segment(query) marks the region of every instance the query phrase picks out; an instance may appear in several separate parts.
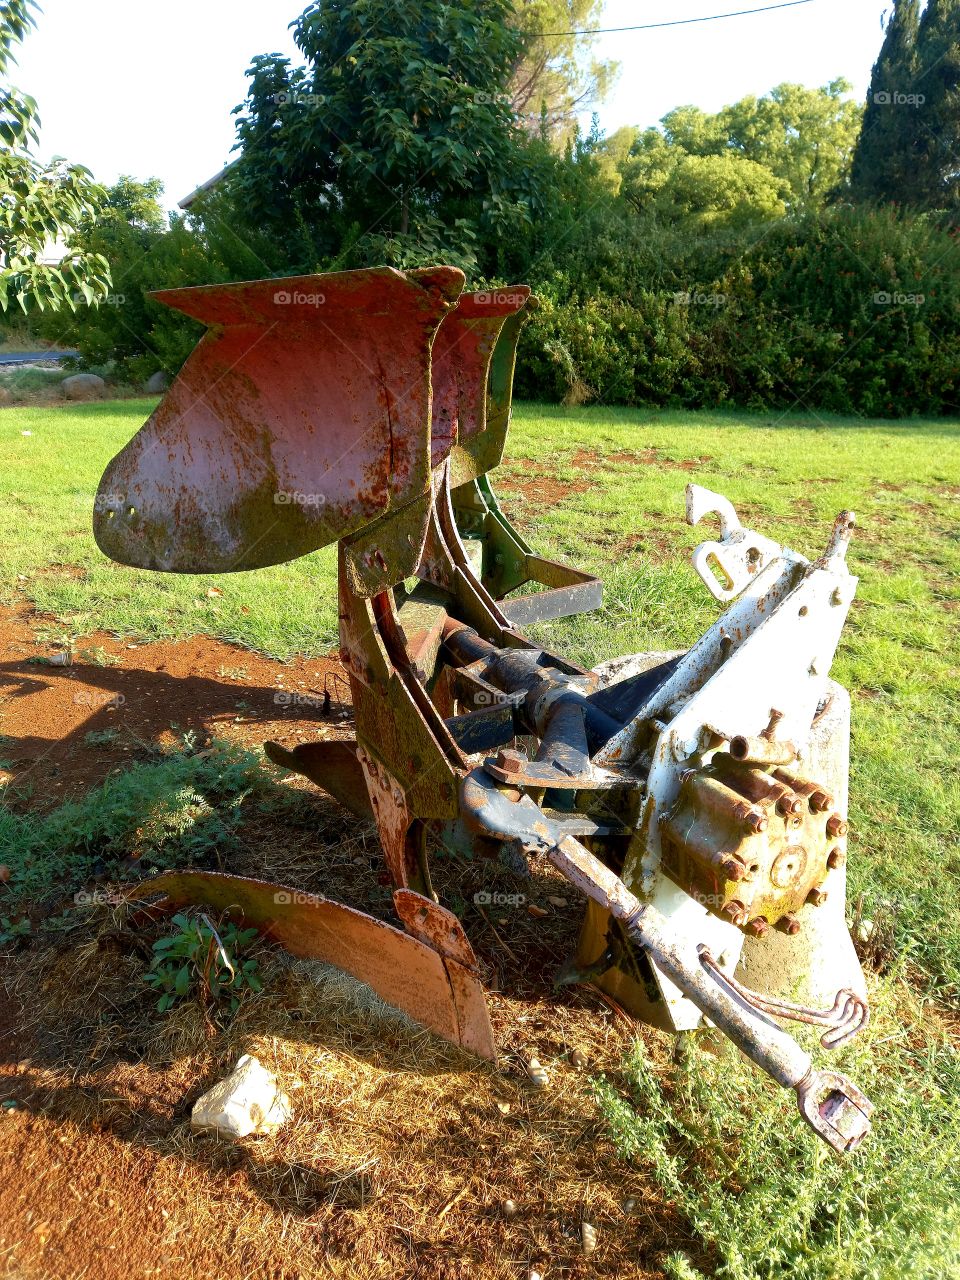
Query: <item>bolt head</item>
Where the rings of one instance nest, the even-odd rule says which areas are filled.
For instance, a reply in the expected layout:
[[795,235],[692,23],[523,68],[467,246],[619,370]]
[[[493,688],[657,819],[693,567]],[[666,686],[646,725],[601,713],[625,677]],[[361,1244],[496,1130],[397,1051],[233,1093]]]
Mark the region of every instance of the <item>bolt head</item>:
[[725,904],[722,910],[722,915],[732,924],[738,927],[742,927],[747,923],[748,917],[748,913],[746,908],[743,903],[737,900],[733,900]]
[[827,860],[827,866],[831,869],[836,869],[842,867],[846,864],[847,858],[846,852],[839,848],[835,848],[830,853]]
[[826,825],[826,831],[828,836],[832,838],[843,836],[847,833],[848,825],[839,813],[834,813],[828,819]]
[[763,937],[768,933],[770,926],[766,919],[762,917],[757,917],[749,921],[746,927],[746,932],[751,936],[759,938]]

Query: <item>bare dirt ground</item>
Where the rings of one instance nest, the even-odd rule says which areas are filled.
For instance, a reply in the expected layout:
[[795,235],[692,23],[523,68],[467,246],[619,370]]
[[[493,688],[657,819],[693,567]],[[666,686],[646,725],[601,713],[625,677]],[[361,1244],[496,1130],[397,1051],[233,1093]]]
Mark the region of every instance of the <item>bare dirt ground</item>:
[[[589,1074],[616,1072],[637,1029],[587,987],[552,988],[552,978],[574,942],[581,908],[546,868],[521,883],[525,899],[548,913],[534,917],[521,907],[487,919],[470,906],[465,921],[483,968],[501,1059],[496,1068],[467,1057],[410,1023],[344,976],[264,948],[260,961],[266,987],[225,1024],[208,1022],[195,1002],[161,1016],[142,978],[161,924],[139,925],[124,906],[80,914],[53,937],[8,950],[0,964],[0,1275],[25,1280],[116,1280],[157,1275],[215,1280],[254,1277],[436,1277],[440,1280],[662,1275],[662,1258],[680,1247],[698,1256],[687,1226],[613,1150],[591,1100]],[[273,737],[286,744],[351,729],[336,700],[343,692],[336,658],[280,664],[211,640],[134,646],[104,634],[78,640],[68,667],[30,662],[59,651],[34,642],[42,618],[5,608],[0,615],[0,723],[12,804],[40,810],[82,793],[169,736],[212,733],[251,746]],[[322,892],[386,916],[390,899],[375,834],[311,788],[295,825],[272,813],[252,812],[240,827],[241,849],[227,869]],[[191,1104],[249,1051],[275,1070],[294,1101],[295,1119],[275,1136],[228,1144],[190,1133]],[[487,864],[449,865],[438,868],[440,894],[466,902],[501,872]],[[537,1090],[522,1065],[533,1054],[545,1065],[551,1083]],[[598,1229],[596,1252],[585,1258],[580,1228],[586,1220]],[[671,1041],[644,1030],[650,1052],[664,1058]],[[334,698],[326,717],[321,704],[325,681]],[[92,746],[87,735],[108,731],[109,742]],[[586,1072],[571,1059],[577,1049],[587,1058]]]

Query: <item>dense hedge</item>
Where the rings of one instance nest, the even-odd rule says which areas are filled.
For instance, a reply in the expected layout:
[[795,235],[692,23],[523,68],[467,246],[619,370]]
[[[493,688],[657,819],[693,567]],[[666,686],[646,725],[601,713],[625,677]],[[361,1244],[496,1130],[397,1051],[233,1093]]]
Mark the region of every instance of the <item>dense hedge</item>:
[[[960,408],[960,249],[953,231],[933,218],[903,217],[889,210],[871,212],[841,207],[798,221],[783,220],[722,239],[680,236],[675,232],[628,230],[618,264],[574,260],[573,275],[555,275],[537,287],[543,304],[525,332],[518,366],[517,395],[553,400],[713,407],[726,404],[763,409],[797,407],[879,416],[956,413]],[[603,291],[588,286],[591,274],[604,280]]]

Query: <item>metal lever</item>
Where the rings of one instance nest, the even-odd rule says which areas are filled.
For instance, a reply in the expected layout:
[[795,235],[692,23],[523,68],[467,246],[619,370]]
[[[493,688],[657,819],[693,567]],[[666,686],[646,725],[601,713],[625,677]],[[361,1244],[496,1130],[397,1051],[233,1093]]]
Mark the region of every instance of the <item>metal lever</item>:
[[760,1012],[776,1017],[827,1027],[819,1043],[829,1051],[846,1043],[869,1022],[869,1008],[865,1000],[850,988],[844,988],[839,991],[832,1007],[827,1010],[810,1009],[790,1001],[766,996],[749,988],[724,972],[707,947],[702,944],[697,948],[701,962],[720,982],[724,983],[742,999]]
[[617,876],[572,836],[566,836],[546,850],[547,859],[579,890],[609,911],[635,943],[645,948],[664,974],[748,1057],[782,1086],[796,1091],[800,1113],[817,1134],[840,1154],[850,1154],[869,1133],[872,1105],[855,1085],[838,1073],[816,1071],[809,1055],[784,1031],[735,992],[721,987],[703,966],[698,955],[681,953],[664,917],[652,905],[642,905]]

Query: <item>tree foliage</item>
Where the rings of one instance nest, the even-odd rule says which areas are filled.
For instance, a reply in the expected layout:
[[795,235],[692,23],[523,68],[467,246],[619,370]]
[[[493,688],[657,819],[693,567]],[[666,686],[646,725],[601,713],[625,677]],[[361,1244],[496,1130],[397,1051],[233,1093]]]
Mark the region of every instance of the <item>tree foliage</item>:
[[15,62],[15,48],[34,25],[35,0],[0,0],[0,308],[6,311],[14,300],[25,313],[32,302],[41,309],[75,306],[74,297],[78,292],[90,303],[106,293],[110,283],[108,265],[102,257],[70,251],[57,263],[43,260],[46,252],[82,220],[96,212],[104,195],[86,168],[57,157],[43,165],[31,153],[38,140],[40,122],[36,100],[9,83],[9,73]]
[[510,20],[523,37],[521,54],[510,77],[509,91],[512,108],[528,132],[560,142],[568,141],[576,130],[577,113],[602,102],[620,70],[615,62],[594,59],[591,54],[592,38],[572,34],[600,26],[604,0],[515,0],[514,15]]
[[532,215],[538,196],[530,167],[521,163],[523,139],[510,106],[508,83],[521,51],[521,37],[508,21],[513,14],[511,0],[316,0],[293,25],[295,40],[306,62],[295,67],[277,54],[254,59],[247,99],[237,113],[241,162],[231,176],[232,197],[250,211],[250,221],[269,231],[303,268],[339,260],[386,261],[400,265],[441,257],[473,267],[480,238],[505,234]]
[[74,299],[76,313],[66,329],[61,317],[42,318],[38,326],[42,335],[76,345],[88,365],[109,367],[122,381],[139,382],[160,368],[176,372],[203,331],[202,326],[148,297],[154,289],[210,283],[227,278],[224,269],[183,217],[168,218],[159,202],[164,188],[157,178],[140,181],[123,175],[105,193],[102,208],[81,220],[71,242],[79,256],[101,258],[110,264],[113,277],[112,292],[91,306],[80,296]]
[[879,56],[874,66],[862,128],[852,167],[851,194],[860,201],[891,202],[914,208],[955,209],[960,191],[960,0],[929,0],[921,16],[919,0],[895,0]]
[[782,83],[760,98],[748,96],[712,115],[690,106],[677,108],[662,119],[663,132],[668,142],[693,156],[731,155],[761,165],[782,183],[782,195],[789,210],[798,211],[818,207],[845,180],[860,127],[861,109],[846,97],[852,86],[840,78],[820,88],[809,89],[797,84]]

